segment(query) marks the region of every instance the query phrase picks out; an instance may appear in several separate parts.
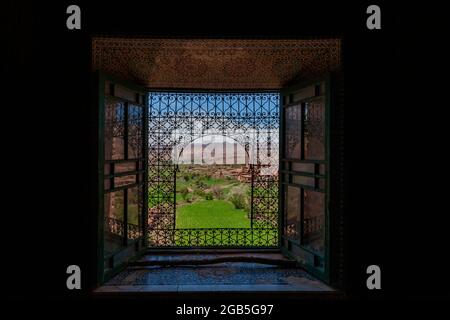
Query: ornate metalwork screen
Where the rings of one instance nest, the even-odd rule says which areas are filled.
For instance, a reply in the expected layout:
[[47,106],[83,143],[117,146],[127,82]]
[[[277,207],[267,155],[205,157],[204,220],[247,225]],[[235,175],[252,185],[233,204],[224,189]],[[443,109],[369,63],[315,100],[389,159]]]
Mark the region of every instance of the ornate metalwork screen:
[[[149,197],[148,232],[148,243],[150,247],[271,247],[278,246],[278,226],[279,212],[278,208],[279,114],[279,94],[267,92],[263,93],[191,93],[169,92],[150,92],[149,98],[149,176],[148,193]],[[206,136],[221,136],[236,142],[245,150],[245,166],[248,172],[251,193],[250,224],[249,228],[176,228],[176,184],[178,165],[181,160],[179,156],[193,141]],[[226,161],[225,152],[222,158]]]

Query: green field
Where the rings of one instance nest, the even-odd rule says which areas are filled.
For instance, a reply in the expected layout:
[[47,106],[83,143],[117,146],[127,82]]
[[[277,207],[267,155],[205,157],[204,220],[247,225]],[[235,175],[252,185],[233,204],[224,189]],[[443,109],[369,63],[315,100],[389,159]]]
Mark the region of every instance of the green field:
[[[251,229],[251,221],[249,217],[251,210],[251,185],[245,175],[248,169],[240,165],[179,165],[176,171],[175,200],[170,192],[161,192],[160,198],[154,193],[149,193],[149,208],[165,202],[176,203],[175,229],[180,232],[175,233],[174,245],[179,247],[206,246],[277,246],[277,236],[273,229]],[[253,190],[259,192],[258,187]]]
[[180,165],[176,181],[176,229],[203,228],[250,228],[250,220],[248,216],[250,210],[250,193],[249,184],[242,183],[232,177],[220,177],[214,174],[219,170],[223,171],[240,168],[231,166],[208,166]]
[[223,200],[201,200],[178,208],[176,219],[176,229],[195,228],[250,228],[250,219],[248,219],[247,214],[244,210],[235,208],[231,202]]

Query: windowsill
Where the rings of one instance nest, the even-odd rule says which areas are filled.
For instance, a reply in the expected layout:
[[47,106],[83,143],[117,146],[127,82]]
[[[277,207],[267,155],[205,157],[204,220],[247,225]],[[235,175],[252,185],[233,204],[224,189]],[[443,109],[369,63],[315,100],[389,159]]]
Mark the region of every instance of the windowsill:
[[[151,261],[152,265],[140,265],[130,266],[94,291],[95,294],[112,294],[143,293],[147,294],[158,293],[178,294],[193,293],[234,294],[262,293],[301,294],[318,296],[331,295],[339,296],[341,293],[310,275],[305,271],[297,267],[293,267],[288,264],[280,264],[279,258],[282,254],[266,254],[268,260],[278,261],[273,263],[237,262],[224,262],[208,264],[192,265],[179,264],[180,255],[173,255],[169,257],[165,255],[155,255],[142,257],[141,261]],[[204,254],[199,258],[210,259],[217,258],[216,255]],[[253,254],[248,253],[248,257],[261,258],[262,254]],[[176,261],[176,265],[166,265],[171,259]],[[200,256],[196,255],[191,261],[195,261]],[[159,261],[164,265],[154,265]]]

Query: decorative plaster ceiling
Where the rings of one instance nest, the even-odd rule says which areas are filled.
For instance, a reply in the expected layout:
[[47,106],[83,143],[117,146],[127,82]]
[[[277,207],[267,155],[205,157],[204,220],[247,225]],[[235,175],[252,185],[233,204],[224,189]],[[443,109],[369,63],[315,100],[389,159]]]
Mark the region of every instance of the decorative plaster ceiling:
[[280,40],[204,39],[167,39],[103,38],[93,38],[92,47],[92,64],[93,70],[100,70],[126,80],[130,80],[149,88],[202,89],[278,89],[294,79],[304,79],[308,77],[318,75],[337,68],[341,64],[340,39]]

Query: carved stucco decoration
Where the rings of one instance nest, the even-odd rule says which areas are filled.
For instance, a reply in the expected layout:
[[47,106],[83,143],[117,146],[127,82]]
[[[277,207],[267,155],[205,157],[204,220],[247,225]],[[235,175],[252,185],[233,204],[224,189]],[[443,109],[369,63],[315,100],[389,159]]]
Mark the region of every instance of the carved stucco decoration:
[[341,43],[339,39],[277,40],[207,39],[146,39],[124,38],[93,38],[92,47],[92,64],[93,70],[101,70],[126,80],[134,81],[149,88],[198,89],[277,89],[294,79],[303,79],[308,77],[325,73],[338,67],[341,62]]

